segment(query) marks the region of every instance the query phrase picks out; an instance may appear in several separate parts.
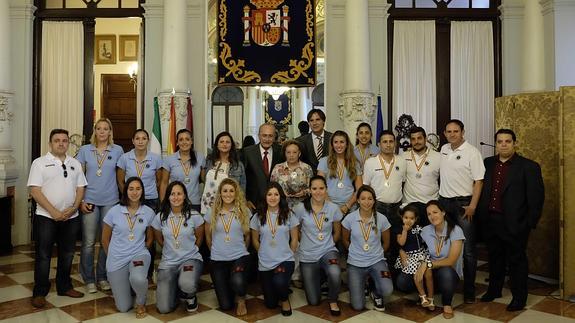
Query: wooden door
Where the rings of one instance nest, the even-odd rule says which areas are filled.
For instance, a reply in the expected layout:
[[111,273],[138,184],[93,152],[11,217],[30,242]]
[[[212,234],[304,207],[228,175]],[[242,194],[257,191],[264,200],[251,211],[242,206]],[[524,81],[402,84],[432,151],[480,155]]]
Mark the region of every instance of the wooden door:
[[102,74],[101,79],[101,116],[109,118],[113,125],[113,130],[114,142],[122,147],[127,152],[133,148],[132,141],[132,136],[137,124],[136,119],[136,84],[130,81],[130,77],[126,74]]

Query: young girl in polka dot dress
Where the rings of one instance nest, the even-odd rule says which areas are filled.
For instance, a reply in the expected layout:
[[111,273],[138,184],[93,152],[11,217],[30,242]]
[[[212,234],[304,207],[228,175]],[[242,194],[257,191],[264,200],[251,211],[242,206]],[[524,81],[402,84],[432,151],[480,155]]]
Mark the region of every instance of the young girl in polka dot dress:
[[[395,264],[395,269],[400,269],[402,273],[413,276],[422,263],[426,263],[429,259],[429,253],[426,245],[420,236],[422,228],[417,224],[418,220],[418,208],[412,205],[408,205],[400,211],[402,217],[403,225],[401,231],[396,235],[399,246],[401,247],[400,254]],[[423,286],[423,282],[419,282],[414,279],[414,282],[418,291],[422,306],[432,311],[436,308],[433,302],[433,278],[431,270],[426,270],[424,277],[425,286]],[[426,288],[428,293],[426,295]]]

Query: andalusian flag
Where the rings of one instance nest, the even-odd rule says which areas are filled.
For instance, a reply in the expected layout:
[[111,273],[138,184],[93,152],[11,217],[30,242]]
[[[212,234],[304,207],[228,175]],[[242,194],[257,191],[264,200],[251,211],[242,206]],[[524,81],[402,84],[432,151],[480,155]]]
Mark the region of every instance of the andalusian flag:
[[161,125],[158,98],[154,96],[154,117],[151,142],[150,146],[151,152],[161,155],[162,151],[162,144]]
[[167,153],[170,155],[176,152],[176,117],[175,108],[174,97],[173,94],[171,98],[170,109],[170,113],[169,128]]

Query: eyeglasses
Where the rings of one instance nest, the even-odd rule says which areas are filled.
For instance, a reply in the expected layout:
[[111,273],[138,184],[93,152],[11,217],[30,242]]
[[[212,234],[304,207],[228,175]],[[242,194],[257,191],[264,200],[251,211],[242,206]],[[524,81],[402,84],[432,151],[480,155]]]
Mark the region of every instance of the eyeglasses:
[[62,164],[63,172],[64,179],[65,178],[67,178],[68,174],[67,169],[65,164]]

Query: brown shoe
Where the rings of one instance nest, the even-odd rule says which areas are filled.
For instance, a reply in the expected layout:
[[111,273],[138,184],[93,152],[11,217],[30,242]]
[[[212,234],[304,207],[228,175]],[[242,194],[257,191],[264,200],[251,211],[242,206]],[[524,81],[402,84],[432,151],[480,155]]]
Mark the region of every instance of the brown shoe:
[[38,308],[43,308],[46,304],[46,300],[44,296],[35,296],[31,299],[31,303],[33,307]]
[[73,289],[71,289],[63,293],[58,293],[59,296],[67,296],[73,298],[81,298],[85,295],[84,294],[80,292]]

